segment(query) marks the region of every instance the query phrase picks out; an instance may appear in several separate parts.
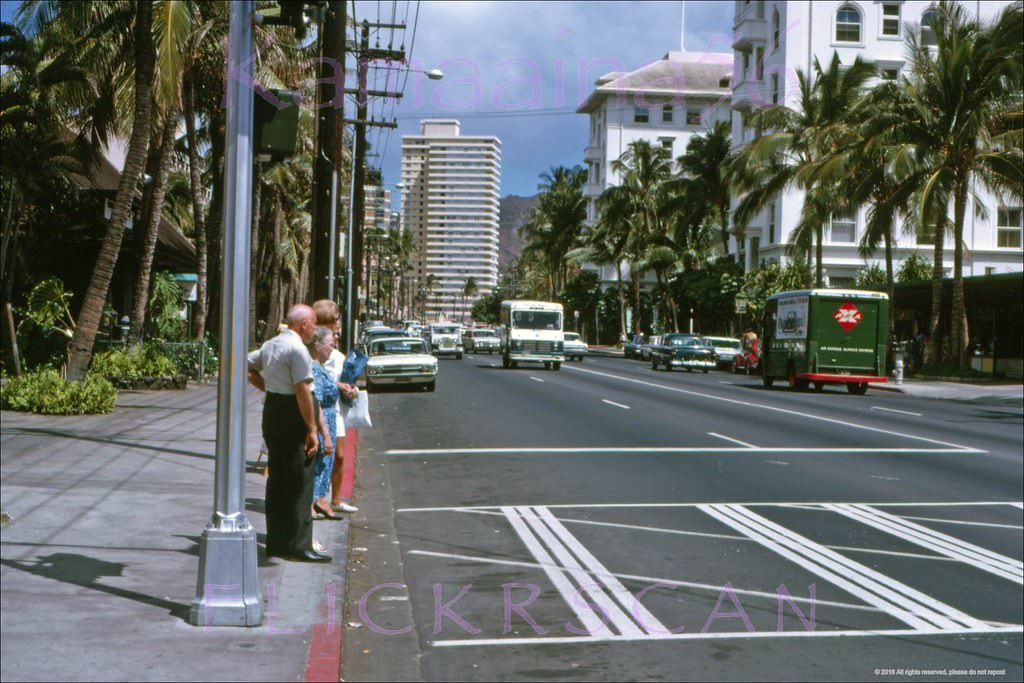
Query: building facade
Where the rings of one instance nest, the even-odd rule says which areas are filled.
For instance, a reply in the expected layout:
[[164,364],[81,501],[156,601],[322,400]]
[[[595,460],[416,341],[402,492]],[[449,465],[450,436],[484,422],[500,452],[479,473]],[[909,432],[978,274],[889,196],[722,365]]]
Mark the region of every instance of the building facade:
[[[413,286],[424,294],[426,321],[448,320],[467,321],[476,299],[491,292],[497,284],[498,266],[501,142],[495,136],[462,136],[458,120],[422,120],[420,136],[403,136],[401,182],[401,227],[413,235],[418,247],[413,259]],[[465,296],[466,286],[471,277],[477,286],[476,296]]]
[[[588,180],[583,190],[588,204],[587,223],[593,225],[597,219],[596,200],[605,189],[619,184],[621,180],[611,163],[623,156],[631,143],[642,140],[667,148],[673,161],[682,155],[691,137],[704,133],[718,121],[730,121],[730,84],[733,56],[728,53],[710,53],[670,52],[660,59],[631,72],[612,72],[597,78],[594,89],[576,111],[590,117],[589,137],[584,157],[588,172]],[[587,266],[585,269],[597,271],[603,283],[617,280],[614,266]],[[623,278],[628,280],[628,272],[624,271]]]
[[[927,13],[934,10],[934,3],[927,0],[866,1],[735,0],[732,134],[736,148],[759,133],[747,124],[749,114],[759,108],[781,104],[797,109],[799,96],[796,69],[811,75],[816,58],[825,69],[835,52],[843,64],[851,65],[858,56],[877,65],[881,78],[897,80],[905,69],[908,31],[925,31],[923,38],[927,41]],[[1022,270],[1022,210],[1018,199],[1005,206],[999,198],[978,187],[972,187],[985,211],[968,213],[964,229],[965,249],[964,276],[971,276]],[[788,263],[791,259],[785,252],[790,232],[798,222],[804,198],[804,192],[791,188],[746,225],[731,225],[732,250],[748,271],[765,262]],[[882,252],[866,260],[858,254],[858,244],[864,233],[868,207],[862,207],[852,215],[834,217],[824,232],[823,266],[831,286],[852,285],[857,272],[874,263],[884,267]],[[898,264],[915,252],[932,261],[932,238],[907,234],[898,228],[893,260]],[[971,15],[990,22],[1009,2],[972,0],[961,3]],[[945,266],[952,272],[953,250],[947,239]]]

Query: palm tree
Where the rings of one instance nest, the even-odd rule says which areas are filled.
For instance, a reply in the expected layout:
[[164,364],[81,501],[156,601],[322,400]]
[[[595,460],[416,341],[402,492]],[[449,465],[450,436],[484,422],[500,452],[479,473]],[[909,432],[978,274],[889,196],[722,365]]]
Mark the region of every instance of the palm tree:
[[898,151],[900,178],[911,178],[919,191],[919,216],[923,224],[937,217],[930,340],[925,363],[934,363],[938,355],[938,313],[941,309],[941,245],[950,199],[953,205],[952,226],[954,258],[950,359],[959,364],[967,363],[968,335],[963,285],[963,229],[972,186],[981,186],[1003,196],[1021,196],[1024,177],[1022,160],[1020,107],[1022,47],[1020,37],[1024,28],[1021,2],[1010,5],[988,27],[971,18],[963,6],[943,0],[935,9],[931,26],[935,45],[925,45],[916,32],[911,32],[909,43],[910,75],[905,88],[908,101],[907,140]]
[[466,280],[462,291],[463,301],[463,320],[465,320],[465,316],[466,300],[475,298],[479,291],[479,287],[476,278],[470,275]]
[[759,110],[752,115],[751,121],[757,128],[772,131],[756,138],[746,145],[737,156],[730,171],[736,189],[745,194],[737,206],[734,221],[742,226],[787,189],[800,189],[806,193],[800,221],[790,236],[790,252],[808,254],[815,249],[815,287],[823,284],[822,253],[823,230],[826,223],[845,208],[841,202],[843,195],[836,183],[819,182],[820,161],[844,143],[850,124],[849,115],[856,103],[866,82],[876,71],[859,57],[846,69],[835,52],[826,70],[815,58],[813,81],[798,69],[799,101],[796,109],[780,105]]
[[729,172],[734,156],[731,150],[730,123],[719,121],[705,134],[694,136],[687,144],[686,152],[677,159],[680,179],[688,179],[691,189],[688,202],[695,203],[701,209],[694,218],[698,223],[702,222],[707,214],[712,214],[718,226],[723,252],[728,254],[728,215],[731,195]]
[[572,168],[556,167],[543,174],[538,202],[529,220],[520,230],[525,242],[524,251],[528,256],[533,255],[546,271],[549,285],[549,298],[555,299],[564,285],[567,275],[567,254],[578,244],[586,217],[586,200],[581,192],[587,176],[584,168],[577,166]]

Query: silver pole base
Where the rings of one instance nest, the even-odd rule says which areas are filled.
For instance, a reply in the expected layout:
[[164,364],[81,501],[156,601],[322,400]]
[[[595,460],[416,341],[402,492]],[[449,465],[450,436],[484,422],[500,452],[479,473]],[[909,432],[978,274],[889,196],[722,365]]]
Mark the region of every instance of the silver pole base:
[[196,595],[191,604],[189,622],[197,626],[260,626],[263,619],[263,597],[259,586],[256,533],[248,524],[248,528],[223,530],[210,525],[204,530],[200,543],[200,562],[197,582]]

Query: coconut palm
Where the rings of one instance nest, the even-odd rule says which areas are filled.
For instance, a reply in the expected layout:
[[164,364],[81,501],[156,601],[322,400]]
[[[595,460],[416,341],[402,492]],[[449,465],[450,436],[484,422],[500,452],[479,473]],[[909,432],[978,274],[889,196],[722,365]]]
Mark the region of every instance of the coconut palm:
[[815,285],[821,287],[823,282],[822,247],[824,227],[834,215],[849,208],[842,203],[844,195],[837,183],[822,182],[818,176],[821,160],[846,141],[851,123],[849,116],[867,82],[875,72],[875,68],[858,57],[848,68],[841,65],[838,54],[834,54],[825,70],[815,58],[812,79],[798,69],[799,100],[796,109],[780,105],[759,110],[750,117],[753,125],[769,132],[754,139],[739,152],[730,170],[735,188],[744,195],[736,207],[734,222],[743,225],[787,189],[804,190],[805,198],[800,220],[790,235],[789,253],[808,255],[815,250]]
[[530,218],[520,231],[525,242],[523,250],[528,259],[533,258],[546,272],[549,298],[554,299],[564,285],[567,275],[567,253],[578,245],[586,217],[586,200],[581,192],[586,179],[586,170],[577,166],[572,168],[555,167],[541,176],[540,195]]
[[925,224],[937,218],[930,343],[925,353],[925,363],[934,363],[938,357],[939,332],[938,313],[941,309],[941,247],[948,204],[953,203],[952,229],[954,256],[951,338],[952,362],[967,363],[968,335],[963,286],[963,229],[972,187],[985,187],[1001,197],[1021,196],[1024,177],[1021,141],[1020,95],[1022,84],[1022,3],[1016,2],[1004,9],[991,25],[983,25],[958,4],[943,1],[936,7],[931,24],[934,45],[925,45],[916,31],[909,32],[909,74],[905,90],[908,101],[905,131],[907,138],[897,151],[899,178],[912,181],[919,192],[919,222]]
[[677,159],[680,179],[687,179],[691,188],[690,198],[701,210],[694,218],[699,225],[709,213],[718,227],[723,253],[728,253],[728,215],[731,195],[729,172],[734,155],[731,150],[730,123],[719,121],[704,134],[692,137],[688,143],[685,153]]

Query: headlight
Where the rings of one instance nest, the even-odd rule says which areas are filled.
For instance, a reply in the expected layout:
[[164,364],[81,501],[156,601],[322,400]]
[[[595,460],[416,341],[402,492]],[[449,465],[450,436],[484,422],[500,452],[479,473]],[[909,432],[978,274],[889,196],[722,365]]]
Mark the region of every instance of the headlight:
[[564,347],[564,343],[562,342],[555,342],[554,345],[554,350],[559,352],[563,351]]
[[516,340],[511,343],[511,347],[513,351],[518,351],[522,349],[522,341],[518,340]]
[[382,370],[381,366],[372,365],[367,367],[367,373],[370,375],[377,375],[381,374]]

